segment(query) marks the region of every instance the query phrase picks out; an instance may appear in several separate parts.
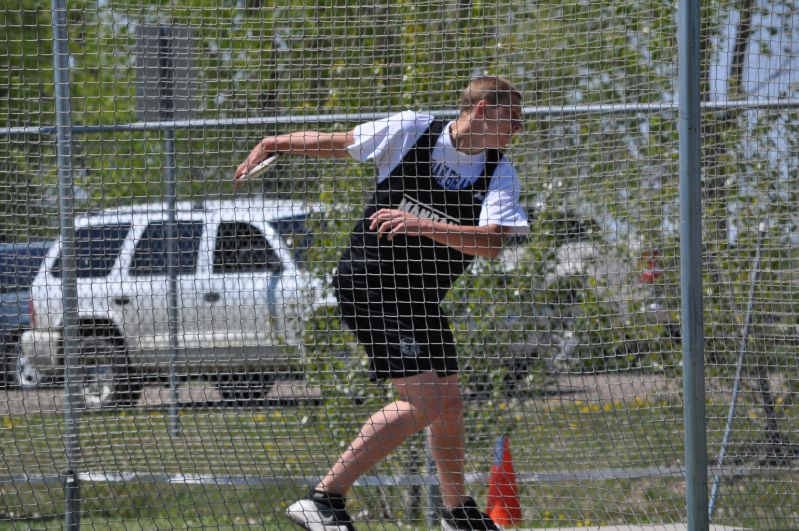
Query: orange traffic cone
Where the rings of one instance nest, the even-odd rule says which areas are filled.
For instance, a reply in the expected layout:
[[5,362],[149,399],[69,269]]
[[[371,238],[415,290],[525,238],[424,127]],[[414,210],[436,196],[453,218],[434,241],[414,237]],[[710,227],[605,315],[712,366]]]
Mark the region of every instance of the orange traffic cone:
[[508,437],[503,435],[498,438],[495,453],[495,461],[491,468],[486,512],[498,526],[513,526],[521,523],[522,517],[521,507],[518,495],[518,490],[515,471],[513,466]]

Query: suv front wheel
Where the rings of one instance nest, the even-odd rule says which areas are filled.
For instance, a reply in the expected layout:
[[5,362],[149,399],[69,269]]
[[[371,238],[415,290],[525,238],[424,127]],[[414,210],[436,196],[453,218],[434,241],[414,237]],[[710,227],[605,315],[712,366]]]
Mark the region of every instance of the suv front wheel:
[[83,404],[87,409],[99,409],[111,407],[129,407],[134,405],[138,400],[142,390],[142,382],[140,377],[134,369],[129,366],[127,357],[122,346],[109,337],[85,336],[80,339],[80,378],[78,384]]

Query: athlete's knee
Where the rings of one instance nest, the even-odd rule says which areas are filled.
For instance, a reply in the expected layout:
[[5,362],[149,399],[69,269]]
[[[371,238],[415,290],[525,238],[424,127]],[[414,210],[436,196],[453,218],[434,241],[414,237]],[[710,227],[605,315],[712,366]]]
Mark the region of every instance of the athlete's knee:
[[424,374],[402,379],[395,380],[394,384],[402,400],[408,402],[413,408],[417,422],[423,427],[429,425],[443,415],[460,414],[464,407],[462,394],[456,377],[440,377],[433,373],[424,373]]
[[463,413],[464,407],[464,401],[463,396],[459,387],[456,392],[446,398],[442,406],[442,410],[443,414],[453,415],[455,414],[459,415]]

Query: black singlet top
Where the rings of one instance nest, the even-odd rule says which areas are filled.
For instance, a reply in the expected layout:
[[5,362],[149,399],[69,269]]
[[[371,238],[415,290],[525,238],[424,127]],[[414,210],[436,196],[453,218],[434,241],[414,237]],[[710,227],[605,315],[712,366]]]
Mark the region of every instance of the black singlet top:
[[483,174],[469,187],[458,190],[449,190],[440,186],[432,176],[431,152],[444,128],[444,121],[435,119],[389,176],[379,184],[361,219],[352,231],[349,245],[340,259],[337,269],[337,282],[342,286],[353,287],[371,300],[385,298],[385,290],[392,290],[391,299],[395,299],[437,304],[444,298],[451,287],[475,258],[429,238],[399,235],[389,242],[385,236],[378,241],[376,230],[369,230],[369,216],[381,208],[401,209],[416,216],[459,225],[478,226],[481,209],[491,178],[502,155],[498,150],[487,150]]

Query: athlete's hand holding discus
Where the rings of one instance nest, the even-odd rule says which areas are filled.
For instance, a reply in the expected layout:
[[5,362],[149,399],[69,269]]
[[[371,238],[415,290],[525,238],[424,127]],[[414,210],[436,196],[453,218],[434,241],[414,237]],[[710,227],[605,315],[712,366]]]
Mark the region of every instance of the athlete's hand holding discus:
[[338,132],[299,131],[275,136],[266,136],[257,144],[235,171],[233,181],[237,182],[262,176],[269,170],[275,167],[275,162],[289,155],[323,158],[349,158],[348,148],[354,141],[352,131]]
[[245,180],[258,177],[264,173],[277,161],[278,153],[269,150],[264,146],[264,142],[259,142],[242,163],[237,168],[234,175],[234,184],[237,184]]

